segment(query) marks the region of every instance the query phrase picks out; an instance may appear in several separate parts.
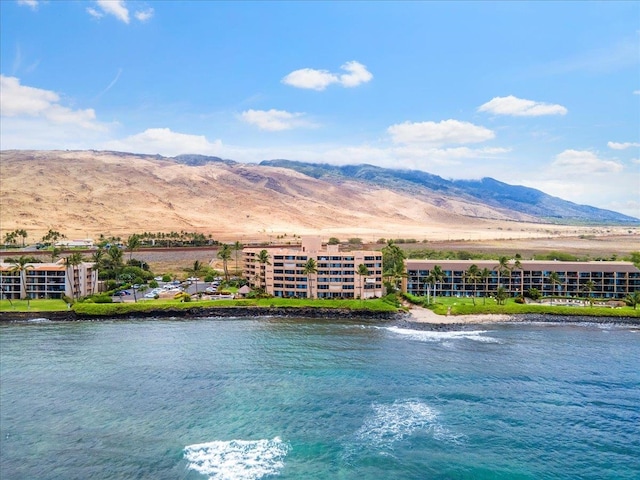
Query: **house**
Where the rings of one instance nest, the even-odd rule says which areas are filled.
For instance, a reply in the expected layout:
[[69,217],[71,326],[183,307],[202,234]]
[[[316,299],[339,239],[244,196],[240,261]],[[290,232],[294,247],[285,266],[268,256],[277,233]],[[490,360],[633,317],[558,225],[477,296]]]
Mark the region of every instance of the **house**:
[[[318,298],[371,298],[383,296],[382,265],[382,253],[378,251],[369,251],[361,250],[340,252],[339,245],[323,245],[319,237],[303,237],[300,247],[286,248],[252,247],[243,249],[243,275],[252,288],[262,288],[269,294],[279,297]],[[310,258],[316,262],[317,273],[305,274],[305,266]],[[259,262],[261,250],[266,250],[269,262]],[[359,265],[367,266],[368,275],[358,275]]]
[[[542,296],[592,297],[611,299],[620,299],[632,292],[640,290],[640,271],[633,263],[607,261],[577,262],[521,260],[518,267],[515,260],[511,260],[506,268],[500,269],[496,260],[405,260],[406,276],[403,280],[403,291],[418,296],[427,296],[427,288],[433,293],[433,284],[427,279],[436,265],[444,272],[444,279],[435,285],[438,296],[459,296],[471,297],[475,289],[477,296],[490,296],[495,294],[499,287],[503,287],[510,296],[516,296],[531,289],[537,289]],[[480,271],[487,269],[489,275],[474,282],[468,280],[465,274],[472,264],[476,265]],[[550,276],[555,272],[559,281],[553,282]]]
[[60,298],[64,295],[71,298],[85,296],[98,292],[98,273],[94,263],[83,262],[76,266],[66,266],[63,259],[55,263],[29,263],[22,272],[15,271],[15,264],[0,262],[0,291],[2,299],[20,299],[28,297],[32,299],[53,299]]

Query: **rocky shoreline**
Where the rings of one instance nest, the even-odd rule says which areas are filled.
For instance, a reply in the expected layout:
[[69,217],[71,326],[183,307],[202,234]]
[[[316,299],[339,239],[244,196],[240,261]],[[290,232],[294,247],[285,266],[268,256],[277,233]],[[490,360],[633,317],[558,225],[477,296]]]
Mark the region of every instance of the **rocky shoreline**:
[[335,309],[329,308],[296,308],[274,307],[195,307],[188,309],[162,309],[138,312],[104,315],[87,315],[79,314],[72,310],[51,312],[0,312],[0,322],[25,322],[44,319],[56,322],[115,320],[125,320],[149,318],[183,318],[188,319],[214,317],[226,318],[243,317],[275,317],[298,318],[328,318],[351,319],[355,318],[373,320],[397,320],[407,315],[406,313],[392,312],[382,312],[367,310]]

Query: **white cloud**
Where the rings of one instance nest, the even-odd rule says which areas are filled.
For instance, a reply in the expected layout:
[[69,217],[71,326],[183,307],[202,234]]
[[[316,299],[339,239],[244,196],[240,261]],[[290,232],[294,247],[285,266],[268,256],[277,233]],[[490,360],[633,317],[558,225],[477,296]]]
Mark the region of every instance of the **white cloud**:
[[437,145],[477,143],[492,139],[496,136],[493,131],[484,127],[475,125],[471,123],[451,119],[438,122],[419,122],[415,123],[407,122],[390,126],[387,131],[392,137],[393,143],[402,143],[406,144],[417,143],[421,143]]
[[640,95],[640,90],[637,90],[633,91],[633,94],[636,95]]
[[321,91],[332,84],[339,84],[347,88],[359,86],[360,84],[369,82],[374,77],[363,64],[356,61],[351,61],[342,65],[341,68],[349,73],[342,74],[332,73],[326,70],[318,70],[309,68],[305,68],[293,71],[287,75],[282,79],[282,83],[299,88]]
[[577,176],[582,176],[586,174],[611,173],[616,173],[621,172],[623,168],[623,164],[610,160],[605,160],[598,158],[592,151],[580,151],[569,149],[558,154],[552,164],[552,167],[571,171]]
[[76,110],[60,105],[60,98],[57,93],[47,90],[21,85],[19,79],[15,77],[6,77],[0,74],[0,112],[3,117],[39,117],[55,124],[74,124],[85,129],[104,130],[105,126],[97,123],[94,109]]
[[27,6],[33,10],[37,10],[38,6],[38,1],[36,0],[18,0],[17,4],[18,3],[20,5]]
[[478,107],[478,111],[483,112],[487,112],[499,115],[526,116],[559,115],[565,115],[567,111],[566,107],[556,104],[551,104],[518,98],[514,96],[510,95],[506,97],[495,97],[488,102]]
[[133,14],[139,21],[144,22],[148,21],[152,18],[154,13],[154,9],[152,8],[148,8],[148,9],[141,11],[137,11]]
[[125,0],[96,0],[96,3],[105,14],[112,15],[123,22],[127,24],[130,22],[129,11],[125,5]]
[[607,143],[607,144],[609,148],[617,150],[621,150],[626,149],[632,147],[640,147],[640,143],[634,142],[625,142],[621,143],[617,142],[611,142],[611,141]]
[[121,140],[116,140],[105,142],[101,148],[112,150],[123,151],[136,153],[159,154],[166,156],[172,156],[193,153],[209,155],[219,155],[222,147],[222,143],[219,139],[213,142],[209,142],[205,136],[180,133],[174,132],[168,128],[150,128],[138,134],[133,135]]
[[349,61],[340,67],[350,73],[340,75],[340,83],[345,87],[352,87],[359,86],[360,84],[369,82],[374,76],[367,70],[365,66],[356,61]]
[[301,113],[292,113],[284,111],[272,109],[267,111],[263,110],[255,110],[251,109],[246,111],[242,112],[241,116],[242,120],[249,124],[257,126],[260,130],[275,131],[279,131],[292,129],[298,127],[308,125],[300,118],[304,115]]
[[[101,18],[105,15],[111,15],[115,17],[119,20],[127,24],[130,24],[130,12],[124,0],[96,0],[96,6],[99,8],[87,7],[86,10],[90,15],[96,18]],[[134,12],[133,15],[138,21],[145,22],[151,19],[154,14],[154,8],[148,8],[145,10],[139,10]]]

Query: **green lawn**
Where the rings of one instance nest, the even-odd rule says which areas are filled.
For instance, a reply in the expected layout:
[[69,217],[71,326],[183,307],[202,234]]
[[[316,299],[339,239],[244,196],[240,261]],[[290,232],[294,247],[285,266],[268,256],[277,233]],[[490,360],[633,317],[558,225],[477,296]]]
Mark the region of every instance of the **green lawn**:
[[49,311],[63,311],[68,309],[67,303],[59,299],[35,299],[28,302],[25,300],[13,300],[12,304],[7,300],[0,300],[0,311],[13,311],[17,312],[38,311],[46,312]]
[[[625,306],[617,308],[590,306],[567,306],[542,304],[518,304],[512,299],[508,299],[504,305],[498,305],[494,299],[487,297],[486,302],[481,298],[477,298],[475,307],[471,298],[444,297],[437,297],[428,308],[438,314],[443,315],[449,314],[454,315],[479,314],[529,314],[542,313],[546,314],[592,316],[607,317],[640,317],[640,310]],[[422,297],[412,297],[414,302],[427,301]]]
[[359,309],[383,312],[393,312],[399,309],[381,299],[374,299],[362,301],[355,300],[290,299],[274,298],[261,299],[215,300],[182,302],[172,299],[154,300],[135,303],[131,302],[106,304],[84,303],[76,303],[72,308],[79,314],[105,316],[127,313],[143,312],[155,310],[184,310],[201,307],[208,308],[257,307],[267,308],[272,307],[301,308],[324,308],[357,310]]

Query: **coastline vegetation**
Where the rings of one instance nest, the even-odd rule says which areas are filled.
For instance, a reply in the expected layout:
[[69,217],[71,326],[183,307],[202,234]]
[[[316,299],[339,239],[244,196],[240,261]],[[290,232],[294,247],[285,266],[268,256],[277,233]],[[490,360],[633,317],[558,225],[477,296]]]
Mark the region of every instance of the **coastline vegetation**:
[[471,298],[443,297],[437,297],[435,301],[428,303],[426,297],[419,297],[404,293],[404,298],[411,303],[431,309],[435,313],[441,315],[499,314],[510,315],[533,314],[545,314],[569,316],[602,317],[629,317],[640,318],[640,310],[635,309],[631,306],[610,307],[585,305],[569,306],[557,304],[525,303],[518,303],[515,298],[505,299],[501,305],[493,298],[487,298],[485,302],[476,302],[475,306]]

